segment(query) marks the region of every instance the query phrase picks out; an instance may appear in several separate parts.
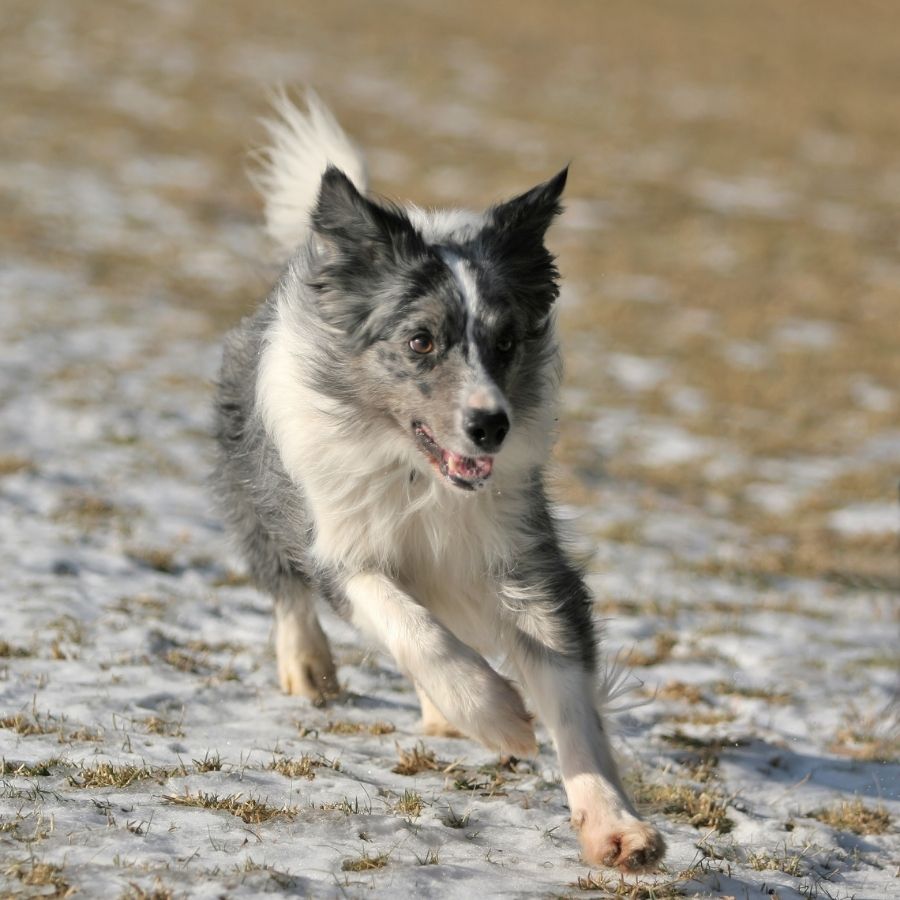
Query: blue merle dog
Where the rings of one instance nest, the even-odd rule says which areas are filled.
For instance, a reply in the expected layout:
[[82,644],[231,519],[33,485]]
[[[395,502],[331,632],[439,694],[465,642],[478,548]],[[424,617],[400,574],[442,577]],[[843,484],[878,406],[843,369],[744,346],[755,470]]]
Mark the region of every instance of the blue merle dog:
[[[318,594],[391,654],[419,693],[426,733],[467,735],[490,747],[523,757],[536,751],[531,708],[554,738],[572,816],[587,861],[633,871],[654,867],[665,851],[660,833],[638,815],[621,784],[598,707],[598,652],[589,596],[580,571],[566,555],[544,489],[544,473],[554,441],[560,364],[554,317],[559,272],[543,240],[558,213],[567,171],[483,213],[398,206],[367,196],[364,159],[313,94],[306,114],[282,99],[261,178],[269,232],[289,253],[288,263],[267,300],[227,338],[216,400],[218,453],[215,491],[256,583],[275,599],[277,662],[282,689],[321,702],[339,692],[335,667],[313,603]],[[504,659],[506,678],[487,659]]]

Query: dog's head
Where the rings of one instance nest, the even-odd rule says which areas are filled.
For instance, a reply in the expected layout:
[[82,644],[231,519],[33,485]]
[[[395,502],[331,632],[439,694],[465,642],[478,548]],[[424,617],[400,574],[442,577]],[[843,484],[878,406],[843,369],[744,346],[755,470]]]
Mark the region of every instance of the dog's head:
[[311,283],[316,296],[317,312],[333,334],[334,348],[321,348],[343,364],[320,367],[317,388],[348,401],[364,415],[375,413],[405,434],[411,447],[451,484],[470,491],[485,484],[502,454],[516,444],[548,446],[547,435],[535,435],[535,428],[547,429],[540,407],[546,406],[557,377],[557,352],[552,320],[553,304],[559,293],[557,267],[543,240],[547,229],[559,211],[567,170],[518,197],[495,206],[479,217],[409,211],[365,198],[339,170],[330,167],[325,173],[311,223],[318,247]]

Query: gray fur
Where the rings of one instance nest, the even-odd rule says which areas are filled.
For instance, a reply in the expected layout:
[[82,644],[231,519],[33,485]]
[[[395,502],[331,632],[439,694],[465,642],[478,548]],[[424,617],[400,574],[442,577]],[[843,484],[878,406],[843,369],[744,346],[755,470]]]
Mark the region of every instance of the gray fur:
[[[442,434],[457,433],[459,444],[468,445],[453,403],[461,382],[471,376],[472,334],[458,287],[440,256],[448,247],[475,268],[487,303],[473,330],[483,363],[510,402],[517,428],[531,418],[544,379],[558,377],[559,350],[546,318],[557,291],[552,257],[543,250],[546,282],[543,296],[533,284],[528,302],[517,305],[508,298],[518,275],[492,258],[492,246],[509,242],[509,235],[497,238],[497,213],[487,215],[483,229],[459,243],[449,234],[439,243],[426,241],[397,209],[388,210],[380,227],[403,233],[373,250],[382,207],[358,197],[346,178],[330,174],[341,195],[336,202],[325,186],[314,223],[321,238],[322,206],[329,210],[324,253],[313,243],[297,252],[270,296],[253,316],[246,318],[226,339],[215,404],[218,462],[214,475],[215,497],[257,586],[279,600],[293,595],[297,583],[310,584],[341,611],[339,579],[315,564],[308,554],[315,528],[300,486],[290,479],[257,411],[256,397],[260,355],[280,297],[288,294],[309,327],[319,332],[318,351],[306,363],[308,381],[315,389],[350,406],[358,415],[343,423],[351,440],[365,441],[366,422],[392,416],[395,408],[421,410],[406,417],[427,419]],[[596,653],[589,594],[581,576],[564,552],[545,492],[543,470],[538,466],[519,484],[529,513],[520,525],[528,551],[505,580],[535,598],[529,602],[554,609],[565,625],[565,654],[593,671]],[[427,328],[438,340],[438,352],[419,359],[396,349],[415,328]],[[557,207],[554,201],[542,208],[540,224],[526,223],[532,241],[538,240]],[[505,360],[491,349],[498,335],[511,335],[515,345]],[[353,236],[362,216],[368,224],[365,239],[355,243]],[[370,267],[363,269],[353,255],[361,251]],[[355,222],[341,223],[340,210]]]
[[[383,645],[417,684],[426,729],[458,728],[492,747],[525,756],[536,749],[532,721],[516,687],[493,669],[486,657],[503,655],[557,745],[561,772],[587,860],[632,871],[654,865],[662,856],[665,844],[657,831],[641,820],[622,787],[595,702],[596,647],[590,597],[581,572],[567,554],[545,490],[545,472],[553,440],[560,357],[552,312],[559,291],[556,265],[543,236],[556,215],[567,172],[481,214],[406,209],[374,201],[362,193],[361,162],[334,121],[314,104],[306,117],[289,106],[273,155],[266,199],[270,225],[281,236],[296,234],[300,244],[266,302],[227,338],[216,400],[217,465],[213,481],[218,501],[258,586],[276,599],[276,648],[282,689],[320,702],[339,692],[334,664],[310,600],[313,591]],[[356,181],[321,163],[337,156],[355,161]]]

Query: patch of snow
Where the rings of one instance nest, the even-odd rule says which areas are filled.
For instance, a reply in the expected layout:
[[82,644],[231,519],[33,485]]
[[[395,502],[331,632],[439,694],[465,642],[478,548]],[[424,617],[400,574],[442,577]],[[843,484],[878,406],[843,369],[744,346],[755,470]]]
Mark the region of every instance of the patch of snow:
[[708,175],[696,177],[691,183],[690,188],[693,195],[702,205],[713,211],[724,214],[748,214],[780,219],[790,217],[797,202],[796,195],[770,178],[758,175],[729,178]]
[[784,322],[773,331],[772,338],[775,343],[783,347],[790,348],[813,349],[822,350],[830,348],[836,344],[838,337],[838,331],[835,325],[827,321],[802,319],[792,319]]
[[612,299],[619,300],[653,304],[666,302],[671,299],[671,289],[666,281],[656,276],[641,274],[618,274],[604,277],[601,286],[601,292]]
[[760,371],[768,367],[771,362],[771,354],[766,346],[757,342],[747,341],[731,341],[722,345],[721,352],[725,360],[734,367],[749,371]]
[[610,209],[609,204],[598,200],[577,198],[568,198],[565,202],[565,211],[559,222],[561,227],[575,231],[591,231],[602,230],[610,226]]
[[706,84],[679,83],[669,86],[661,95],[665,107],[675,118],[691,122],[727,117],[735,114],[739,106],[737,93],[732,89],[713,86]]
[[789,514],[808,491],[799,488],[795,485],[781,483],[777,484],[762,482],[755,482],[746,486],[743,493],[748,500],[769,513],[775,515]]
[[848,536],[857,536],[869,534],[883,534],[900,533],[900,502],[874,502],[854,504],[832,512],[828,518],[829,528]]
[[858,376],[851,381],[851,395],[854,402],[861,408],[874,412],[888,412],[896,406],[896,396],[894,392],[866,376]]
[[674,412],[681,415],[692,416],[700,415],[708,409],[709,405],[706,393],[701,389],[685,386],[672,386],[668,392],[667,401]]
[[644,424],[635,429],[633,436],[639,460],[643,465],[650,467],[661,467],[686,464],[697,461],[712,454],[717,448],[716,443],[709,439],[694,435],[676,425],[660,423]]
[[664,360],[619,353],[612,353],[605,357],[605,365],[610,375],[626,390],[637,392],[652,390],[671,377],[671,364]]

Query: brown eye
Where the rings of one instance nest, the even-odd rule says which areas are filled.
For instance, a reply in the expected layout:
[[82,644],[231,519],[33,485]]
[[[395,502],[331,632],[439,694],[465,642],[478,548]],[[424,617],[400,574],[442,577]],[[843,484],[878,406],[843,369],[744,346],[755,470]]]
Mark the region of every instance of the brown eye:
[[504,354],[510,352],[513,347],[513,340],[509,337],[505,337],[498,340],[496,344],[496,348],[499,352]]
[[434,342],[431,336],[425,331],[414,336],[409,342],[409,346],[415,353],[422,354],[428,354],[434,350]]

